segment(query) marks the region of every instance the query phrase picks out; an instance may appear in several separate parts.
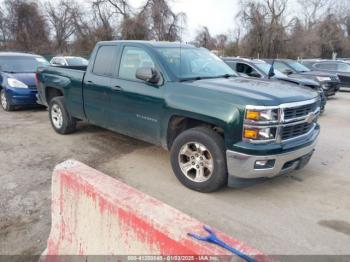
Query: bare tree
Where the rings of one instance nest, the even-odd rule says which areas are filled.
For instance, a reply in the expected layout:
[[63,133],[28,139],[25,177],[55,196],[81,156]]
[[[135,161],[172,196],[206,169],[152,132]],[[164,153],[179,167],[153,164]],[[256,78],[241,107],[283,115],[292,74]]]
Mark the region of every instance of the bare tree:
[[6,47],[7,39],[7,33],[8,35],[7,28],[7,19],[5,13],[5,12],[0,6],[0,47],[4,48]]
[[276,57],[282,52],[287,40],[287,35],[286,33],[287,29],[293,23],[290,21],[286,22],[286,14],[287,0],[263,0],[259,1],[251,0],[241,0],[241,11],[238,15],[238,17],[242,23],[246,27],[247,31],[243,40],[244,44],[249,47],[245,51],[245,55],[252,56]]
[[150,38],[160,41],[174,41],[181,40],[181,33],[186,22],[186,15],[182,12],[175,14],[171,9],[169,5],[167,0],[147,0],[140,13],[145,18],[149,25],[149,31],[152,35],[151,34]]
[[344,32],[340,26],[338,19],[335,14],[328,14],[322,22],[317,25],[317,30],[319,34],[320,38],[321,57],[326,57],[331,58],[333,53],[342,54],[343,48]]
[[219,49],[220,53],[221,56],[225,56],[225,48],[228,40],[228,36],[225,34],[220,34],[216,36],[217,48]]
[[145,14],[143,13],[138,14],[138,15],[124,19],[124,20],[121,26],[121,35],[122,39],[129,40],[147,40],[151,38],[151,35],[150,30],[147,23],[147,18]]
[[313,27],[322,16],[324,16],[331,2],[333,3],[333,1],[329,0],[298,0],[299,5],[300,5],[303,18],[306,29],[309,30]]
[[212,37],[210,33],[208,28],[204,26],[205,27],[203,27],[197,31],[197,36],[196,34],[195,41],[196,45],[212,50],[216,48],[216,39]]
[[40,12],[37,3],[33,2],[29,2],[22,0],[6,0],[5,4],[7,12],[7,27],[9,38],[7,39],[9,48],[15,49],[23,51],[42,53],[47,52],[50,48],[50,42],[48,38],[48,27],[45,20],[43,15]]
[[245,36],[243,40],[244,44],[242,44],[247,46],[244,51],[243,55],[247,55],[252,56],[257,55],[264,54],[266,49],[264,42],[267,31],[267,18],[268,12],[266,8],[262,3],[249,0],[244,0],[246,1],[241,1],[241,10],[237,16],[240,22],[244,25],[246,29]]
[[114,13],[115,13],[122,16],[124,19],[129,17],[131,12],[131,8],[130,4],[128,0],[99,0],[106,3],[109,3],[114,9]]
[[[115,30],[113,30],[114,16],[116,12],[109,2],[110,1],[102,0],[94,0],[92,3],[92,7],[94,18],[96,30],[95,30],[99,39],[104,40],[110,40],[114,38],[115,36]],[[120,8],[118,7],[117,11]]]
[[74,34],[76,29],[74,21],[76,16],[78,16],[79,11],[77,3],[71,0],[60,0],[56,5],[51,1],[46,2],[46,9],[48,21],[49,21],[54,34],[55,43],[55,47],[57,51],[62,53],[67,51],[67,42],[72,35]]

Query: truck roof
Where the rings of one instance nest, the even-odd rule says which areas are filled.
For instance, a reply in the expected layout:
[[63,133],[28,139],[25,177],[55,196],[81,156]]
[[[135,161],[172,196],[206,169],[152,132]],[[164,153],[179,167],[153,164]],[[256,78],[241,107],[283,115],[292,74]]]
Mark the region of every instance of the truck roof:
[[117,40],[113,41],[102,41],[97,44],[119,43],[135,43],[142,44],[154,47],[159,47],[178,48],[194,48],[195,46],[190,44],[177,42],[156,41],[151,41],[133,40]]

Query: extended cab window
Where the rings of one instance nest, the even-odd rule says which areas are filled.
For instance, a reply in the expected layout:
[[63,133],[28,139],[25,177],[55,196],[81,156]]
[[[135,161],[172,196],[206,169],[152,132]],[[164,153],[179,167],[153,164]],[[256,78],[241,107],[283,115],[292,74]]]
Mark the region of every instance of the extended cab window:
[[152,59],[145,50],[135,47],[125,47],[123,51],[123,52],[120,64],[119,75],[120,78],[131,80],[137,80],[136,75],[137,68],[138,69],[144,67],[152,68],[156,67]]
[[93,69],[93,73],[97,75],[104,76],[112,76],[113,68],[114,53],[117,47],[113,46],[101,46],[98,50],[95,60]]

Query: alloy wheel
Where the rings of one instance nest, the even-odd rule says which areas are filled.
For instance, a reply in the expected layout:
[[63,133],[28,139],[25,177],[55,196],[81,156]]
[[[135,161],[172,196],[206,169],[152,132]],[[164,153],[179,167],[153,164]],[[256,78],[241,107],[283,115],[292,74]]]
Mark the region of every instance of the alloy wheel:
[[1,92],[1,104],[4,109],[6,109],[7,108],[8,104],[5,92],[3,92],[5,91]]
[[62,129],[61,128],[63,124],[63,117],[61,108],[56,104],[54,104],[51,109],[51,117],[53,125],[58,129]]
[[204,145],[196,142],[189,142],[182,146],[179,153],[178,158],[180,168],[182,172],[186,177],[192,181],[199,183],[209,180],[213,173],[214,165],[214,161],[210,152]]

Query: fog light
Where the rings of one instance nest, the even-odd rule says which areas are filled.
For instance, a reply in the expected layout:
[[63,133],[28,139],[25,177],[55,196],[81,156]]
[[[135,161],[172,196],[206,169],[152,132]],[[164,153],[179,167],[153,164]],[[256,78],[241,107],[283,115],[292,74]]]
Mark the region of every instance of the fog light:
[[254,168],[257,169],[262,169],[273,168],[275,164],[275,160],[257,160],[255,163],[255,164]]
[[256,129],[244,129],[244,137],[248,139],[257,139],[258,137],[258,130]]

